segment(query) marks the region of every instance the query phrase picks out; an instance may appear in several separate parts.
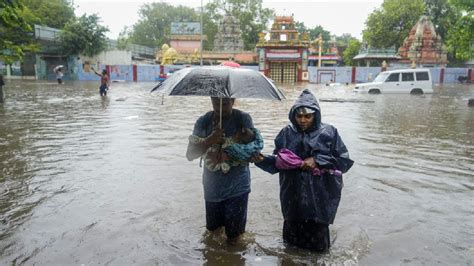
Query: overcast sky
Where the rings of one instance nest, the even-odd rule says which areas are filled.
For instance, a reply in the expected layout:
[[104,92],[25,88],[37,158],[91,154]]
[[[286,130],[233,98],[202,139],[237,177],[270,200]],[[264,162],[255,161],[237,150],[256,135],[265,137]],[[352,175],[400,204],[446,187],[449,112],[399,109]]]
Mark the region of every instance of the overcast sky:
[[[368,15],[376,8],[380,7],[383,0],[300,0],[293,1],[285,0],[263,0],[264,7],[275,9],[277,15],[289,15],[294,14],[295,20],[302,22],[308,27],[312,27],[319,25],[333,34],[340,35],[344,33],[348,33],[357,38],[361,39],[361,33],[364,28],[364,24]],[[102,24],[108,27],[110,31],[107,35],[109,38],[116,39],[120,31],[126,26],[130,27],[139,20],[138,10],[141,5],[152,2],[161,2],[152,0],[75,0],[76,15],[80,16],[85,13],[90,14],[97,13],[102,20]],[[169,0],[164,2],[172,3],[174,5],[183,5],[191,7],[200,7],[201,0]],[[202,0],[205,5],[210,0]]]

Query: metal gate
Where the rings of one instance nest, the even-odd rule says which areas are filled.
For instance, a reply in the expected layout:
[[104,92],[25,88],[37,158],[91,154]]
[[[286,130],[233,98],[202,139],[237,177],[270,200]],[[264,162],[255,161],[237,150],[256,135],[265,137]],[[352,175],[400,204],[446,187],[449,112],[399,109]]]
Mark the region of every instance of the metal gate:
[[273,81],[283,83],[292,83],[296,82],[297,78],[297,63],[293,62],[271,62],[270,65],[270,77]]

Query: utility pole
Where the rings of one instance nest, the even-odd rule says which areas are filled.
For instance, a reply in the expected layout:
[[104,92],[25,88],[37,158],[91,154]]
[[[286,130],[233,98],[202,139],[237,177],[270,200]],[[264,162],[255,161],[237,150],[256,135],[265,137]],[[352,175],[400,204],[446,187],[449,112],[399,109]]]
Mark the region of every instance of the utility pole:
[[319,51],[318,50],[319,56],[318,65],[319,69],[321,67],[322,55],[322,45],[323,41],[322,39],[322,35],[320,34],[318,38],[317,39],[317,40]]
[[200,66],[203,66],[203,0],[201,0],[200,24],[201,24],[200,27]]

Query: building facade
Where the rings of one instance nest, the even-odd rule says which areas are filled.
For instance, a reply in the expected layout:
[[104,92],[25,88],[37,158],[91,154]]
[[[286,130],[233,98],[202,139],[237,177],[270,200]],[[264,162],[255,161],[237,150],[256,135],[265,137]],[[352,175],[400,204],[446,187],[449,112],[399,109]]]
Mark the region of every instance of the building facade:
[[259,37],[259,41],[256,46],[259,65],[259,70],[276,82],[289,83],[308,80],[308,67],[309,45],[309,39],[306,33],[300,36],[295,27],[293,16],[276,16],[270,31],[270,39],[265,41],[265,34],[261,33]]

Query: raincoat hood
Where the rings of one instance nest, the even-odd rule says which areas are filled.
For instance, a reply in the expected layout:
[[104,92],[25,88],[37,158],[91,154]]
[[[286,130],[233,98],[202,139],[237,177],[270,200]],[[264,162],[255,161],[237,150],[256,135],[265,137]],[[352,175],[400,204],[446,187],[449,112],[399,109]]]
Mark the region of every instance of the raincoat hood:
[[299,127],[296,121],[295,115],[298,108],[303,107],[309,108],[315,110],[314,117],[314,122],[313,127],[306,131],[312,131],[321,128],[321,118],[320,107],[318,102],[315,96],[307,89],[302,91],[302,92],[291,109],[289,113],[289,119],[292,125],[295,130],[299,131]]
[[[275,139],[275,147],[273,155],[265,157],[263,161],[254,165],[270,173],[279,173],[280,179],[280,197],[282,213],[286,221],[314,221],[318,223],[330,224],[334,221],[341,197],[343,182],[342,174],[348,171],[352,166],[354,162],[350,159],[348,151],[338,132],[337,128],[329,124],[321,122],[320,107],[314,95],[308,90],[304,90],[296,101],[289,114],[291,124],[283,128]],[[312,157],[318,166],[319,174],[315,171],[307,171],[300,169],[287,169],[283,167],[278,168],[277,159],[285,151],[290,152],[302,160]],[[309,108],[315,111],[314,126],[302,132],[296,122],[295,116],[296,110],[301,107]]]

